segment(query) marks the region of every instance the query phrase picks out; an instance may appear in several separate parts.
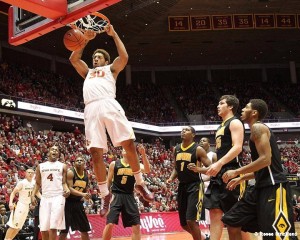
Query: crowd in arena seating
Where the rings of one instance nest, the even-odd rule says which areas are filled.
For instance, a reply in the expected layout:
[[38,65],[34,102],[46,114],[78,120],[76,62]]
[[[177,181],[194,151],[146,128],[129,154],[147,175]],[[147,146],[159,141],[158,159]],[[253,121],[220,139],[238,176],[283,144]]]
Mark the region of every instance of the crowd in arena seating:
[[206,84],[201,81],[191,80],[187,82],[186,81],[171,85],[168,86],[176,100],[181,109],[185,115],[203,115],[204,119],[213,121],[220,120],[216,116],[216,105],[218,100],[211,84]]
[[[295,113],[300,114],[297,100],[299,85],[268,85],[267,89],[263,84],[257,83],[253,84],[235,80],[215,83],[206,83],[196,80],[181,81],[177,84],[168,84],[163,87],[147,82],[142,82],[137,85],[131,85],[118,89],[117,98],[124,108],[128,118],[138,121],[155,123],[176,122],[177,118],[175,107],[179,108],[185,115],[203,115],[206,121],[218,121],[219,119],[216,113],[216,106],[220,95],[227,94],[235,94],[241,100],[241,106],[245,105],[250,98],[264,98],[268,103],[271,112],[282,111],[282,106],[272,97],[272,93]],[[92,171],[92,163],[85,147],[85,137],[77,128],[72,132],[35,131],[31,126],[24,127],[21,117],[0,115],[0,203],[8,204],[9,195],[19,179],[24,178],[24,170],[29,167],[34,167],[47,158],[48,148],[54,144],[58,144],[61,151],[61,159],[70,167],[78,154],[83,154],[87,160],[87,169],[89,173],[90,189],[94,204],[86,202],[86,213],[97,213],[99,200],[98,188],[95,176]],[[0,91],[5,94],[13,96],[42,102],[46,104],[53,104],[61,108],[73,108],[82,109],[82,81],[76,82],[71,79],[48,72],[36,70],[26,66],[18,66],[2,63],[0,69]],[[140,199],[139,205],[141,212],[177,211],[176,195],[177,181],[167,186],[166,181],[172,170],[171,160],[172,156],[172,149],[167,148],[160,139],[155,139],[152,143],[143,143],[152,168],[152,172],[145,177],[151,191],[155,192],[155,202],[149,204]],[[294,144],[279,144],[282,157],[282,162],[286,172],[292,174],[299,173],[300,161],[299,157],[300,149],[298,142]],[[121,156],[121,149],[113,147],[109,142],[109,150],[104,157],[107,165]],[[249,151],[245,148],[243,154],[243,164],[247,164],[250,160]],[[178,106],[172,106],[166,95],[165,90],[169,92]],[[271,113],[267,118],[274,118]]]
[[296,145],[294,142],[295,141],[291,142],[289,143],[291,144],[279,144],[279,148],[281,153],[283,164],[284,167],[287,172],[288,173],[292,174],[296,174],[299,172],[300,168],[300,149],[297,143]]
[[177,119],[176,113],[174,109],[166,98],[162,90],[150,82],[143,82],[137,85],[139,86],[128,85],[124,88],[119,88],[117,94],[117,98],[120,103],[123,107],[129,119],[137,119],[137,121],[146,122],[150,122],[154,124],[169,122],[175,122]]
[[274,118],[274,117],[271,112],[277,112],[281,111],[281,110],[277,101],[270,96],[267,91],[263,88],[261,83],[257,82],[248,82],[240,80],[234,80],[228,81],[227,79],[226,84],[224,83],[219,84],[219,91],[223,94],[233,94],[237,96],[239,98],[240,102],[240,108],[237,112],[241,112],[241,108],[242,108],[248,103],[250,99],[259,98],[261,98],[265,100],[268,104],[269,111],[269,115],[265,118],[270,119]]
[[78,81],[78,82],[66,77],[49,72],[39,70],[26,66],[2,63],[0,69],[0,91],[1,93],[24,99],[28,101],[37,101],[45,104],[54,105],[60,108],[82,108],[81,104],[82,100],[82,82]]
[[288,82],[284,81],[277,81],[276,84],[269,85],[267,86],[270,92],[284,104],[289,108],[289,110],[295,113],[297,118],[300,118],[300,109],[298,97],[300,89],[300,85],[299,83],[295,84],[292,84]]
[[[29,167],[35,167],[47,158],[48,151],[49,147],[55,144],[59,145],[61,152],[61,161],[64,161],[68,166],[72,166],[75,159],[78,154],[82,154],[87,160],[86,168],[89,174],[90,187],[90,191],[92,195],[93,203],[86,203],[86,213],[97,213],[99,204],[99,192],[95,176],[92,170],[92,163],[89,155],[85,147],[85,138],[78,128],[75,128],[73,132],[38,131],[37,133],[31,126],[24,127],[21,117],[1,115],[0,117],[0,199],[0,204],[3,203],[8,207],[9,196],[18,180],[25,178],[25,170]],[[141,212],[152,212],[175,211],[177,210],[176,198],[178,182],[176,181],[167,186],[166,180],[170,175],[173,169],[172,160],[172,156],[173,148],[166,147],[161,138],[154,138],[153,142],[143,143],[150,163],[152,167],[151,173],[145,176],[149,189],[155,193],[155,202],[150,204],[144,201],[140,197],[139,206]],[[294,142],[294,144],[279,144],[282,155],[283,164],[287,167],[289,173],[297,173],[298,169],[300,146]],[[121,157],[121,148],[115,148],[109,143],[109,151],[103,155],[108,168],[108,166],[111,161],[115,160]],[[246,144],[242,156],[242,164],[244,165],[250,162],[250,153]],[[295,163],[297,167],[296,169],[286,165],[291,162]]]
[[[260,82],[249,81],[233,78],[224,80],[217,79],[210,83],[196,79],[182,79],[174,84],[169,83],[157,85],[147,81],[141,81],[137,84],[132,84],[122,88],[118,88],[117,99],[123,107],[128,118],[135,121],[157,124],[164,123],[180,122],[176,113],[175,109],[179,109],[185,116],[190,115],[197,115],[201,114],[206,122],[220,120],[216,113],[216,106],[220,96],[226,94],[234,94],[240,99],[242,108],[251,98],[263,98],[268,104],[270,112],[267,118],[271,119],[276,117],[271,112],[288,111],[290,109],[295,116],[300,115],[297,96],[299,91],[299,84],[293,85],[286,83],[270,84],[266,85]],[[57,107],[62,108],[69,108],[83,111],[82,82],[74,79],[52,73],[34,69],[27,66],[16,66],[12,64],[1,63],[0,71],[0,92],[8,95],[22,98],[28,101],[37,101],[49,105],[53,104]],[[166,96],[166,90],[174,101],[170,101]]]
[[[78,154],[82,154],[87,160],[87,168],[89,175],[90,189],[95,204],[86,203],[86,211],[89,213],[96,213],[99,200],[98,188],[95,176],[92,171],[92,163],[89,155],[85,147],[85,139],[83,134],[76,129],[71,133],[66,132],[42,131],[36,132],[32,127],[24,126],[20,117],[0,115],[0,195],[6,206],[9,200],[9,196],[18,180],[25,178],[25,170],[29,167],[35,168],[38,164],[44,161],[47,157],[49,147],[55,144],[60,147],[61,155],[61,161],[64,161],[70,167]],[[145,144],[150,163],[153,167],[150,175],[146,177],[148,181],[149,187],[153,192],[157,193],[156,203],[153,207],[141,204],[141,210],[144,206],[145,211],[153,211],[154,208],[163,210],[173,211],[177,209],[175,202],[175,195],[176,183],[170,186],[166,186],[165,181],[170,174],[172,169],[170,162],[172,151],[164,146],[158,138],[153,144],[149,143]],[[109,142],[109,151],[103,156],[108,166],[111,161],[115,160],[121,156],[121,148],[114,148]]]

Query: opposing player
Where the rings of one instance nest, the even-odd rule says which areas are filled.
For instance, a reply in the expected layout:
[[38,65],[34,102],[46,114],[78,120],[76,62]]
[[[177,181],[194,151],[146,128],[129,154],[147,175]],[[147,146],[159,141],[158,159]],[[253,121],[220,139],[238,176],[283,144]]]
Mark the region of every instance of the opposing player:
[[82,240],[88,240],[89,238],[88,232],[91,230],[90,227],[89,222],[84,210],[83,201],[91,199],[91,195],[87,192],[89,180],[88,182],[88,175],[85,169],[85,161],[83,156],[77,156],[76,161],[75,159],[74,167],[68,169],[67,176],[67,180],[68,186],[70,190],[70,196],[66,200],[65,209],[65,213],[66,229],[61,231],[60,230],[60,235],[59,240],[65,240],[70,228],[74,231],[76,230],[80,231]]
[[[14,239],[14,238],[22,228],[26,220],[29,210],[29,206],[31,202],[31,195],[34,188],[35,182],[33,179],[34,175],[34,170],[29,168],[28,170],[27,168],[25,175],[25,179],[22,180],[18,182],[16,186],[12,192],[10,196],[9,205],[11,212],[9,220],[7,224],[9,227],[6,233],[5,238],[5,239],[10,240]],[[17,193],[19,194],[18,200],[17,203],[14,203],[14,199]]]
[[[230,169],[235,169],[239,168],[239,161],[238,156],[242,151],[244,140],[244,127],[241,121],[234,116],[239,106],[239,101],[234,95],[225,95],[220,98],[218,106],[217,105],[218,114],[223,120],[222,124],[218,127],[216,134],[216,146],[217,162],[212,164],[206,174],[212,176],[207,190],[205,194],[204,204],[205,208],[209,209],[211,222],[210,229],[210,240],[218,240],[221,238],[223,229],[223,222],[221,221],[222,215],[228,211],[238,200],[243,190],[237,189],[234,191],[230,191],[226,188],[226,184],[223,182],[222,177],[223,173]],[[230,238],[235,235],[238,230],[241,237],[241,231],[238,229],[230,228],[230,225],[227,229]]]
[[[222,220],[228,226],[247,231],[258,232],[262,231],[263,239],[273,240],[278,239],[288,239],[293,240],[297,239],[293,219],[292,196],[289,184],[283,172],[281,161],[281,156],[274,136],[272,132],[266,125],[261,122],[268,112],[268,107],[264,100],[258,99],[252,99],[242,110],[241,120],[249,125],[251,131],[250,136],[249,144],[251,152],[252,162],[249,164],[240,168],[226,171],[223,175],[224,182],[228,182],[231,179],[245,173],[245,175],[229,182],[227,186],[231,191],[244,179],[250,179],[251,175],[255,180],[255,187],[251,191],[247,191],[245,197],[235,204],[232,209],[225,214]],[[233,238],[238,240],[238,234]]]
[[[196,143],[194,141],[194,137],[196,136],[196,132],[194,128],[189,126],[183,128],[181,133],[182,143],[174,148],[174,168],[168,180],[167,178],[167,183],[171,183],[177,177],[179,181],[178,192],[178,205],[180,224],[183,229],[192,235],[194,240],[206,239],[204,235],[201,238],[201,233],[198,222],[200,218],[203,203],[204,185],[202,180],[199,175],[199,173],[206,173],[207,168],[211,163],[206,154],[205,150]],[[202,164],[206,167],[198,167]]]
[[[140,221],[140,216],[139,211],[136,200],[133,193],[135,180],[133,176],[132,170],[128,163],[128,159],[126,151],[123,148],[122,154],[123,158],[120,160],[114,161],[110,163],[108,177],[108,186],[111,186],[111,190],[114,197],[112,202],[110,211],[107,216],[107,220],[105,228],[102,235],[103,240],[110,240],[112,237],[113,226],[118,224],[119,218],[120,213],[121,213],[123,225],[125,227],[132,227],[132,240],[141,240]],[[142,157],[143,164],[139,164],[143,173],[150,173],[150,164],[146,155],[145,149],[140,143],[138,146],[138,150]]]
[[[93,62],[93,68],[89,69],[86,63],[81,59],[84,48],[80,50],[72,52],[69,60],[81,77],[85,79],[83,87],[83,94],[85,106],[84,116],[85,124],[85,131],[87,143],[87,147],[91,153],[94,170],[98,183],[102,200],[100,214],[102,217],[106,216],[109,210],[111,196],[107,187],[106,168],[103,159],[103,153],[108,151],[106,129],[114,146],[122,146],[125,150],[136,181],[136,188],[146,201],[152,201],[155,197],[147,188],[142,177],[137,154],[134,143],[135,136],[131,125],[126,117],[123,109],[116,100],[116,82],[118,74],[123,70],[127,63],[128,59],[128,55],[124,45],[111,24],[106,29],[107,34],[114,40],[119,56],[110,64],[110,56],[104,49],[97,49],[92,56]],[[96,33],[89,30],[85,32],[86,44],[91,40],[95,38]]]
[[65,197],[69,197],[70,191],[66,183],[66,176],[67,168],[65,164],[60,162],[59,159],[60,156],[58,146],[52,146],[49,151],[48,159],[46,162],[39,164],[36,170],[36,183],[33,192],[31,196],[31,203],[37,206],[37,202],[35,196],[41,188],[42,193],[39,212],[40,230],[42,234],[42,239],[51,240],[55,240],[57,235],[57,230],[61,230],[65,229],[65,216],[64,212],[65,202]]
[[[206,151],[207,155],[207,156],[211,162],[212,163],[217,161],[217,156],[215,152],[211,151],[210,150],[210,139],[206,137],[202,137],[199,142],[199,145]],[[201,177],[204,183],[204,191],[205,193],[210,182],[210,176],[209,176],[205,174],[201,174]],[[202,208],[202,215],[204,215],[206,223],[210,225],[210,223],[209,210]]]

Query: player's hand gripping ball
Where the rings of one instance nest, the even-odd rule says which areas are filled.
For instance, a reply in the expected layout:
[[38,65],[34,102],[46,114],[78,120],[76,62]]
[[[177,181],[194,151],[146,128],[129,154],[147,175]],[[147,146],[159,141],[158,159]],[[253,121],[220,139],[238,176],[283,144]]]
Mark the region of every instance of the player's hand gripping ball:
[[86,40],[83,34],[80,30],[76,29],[72,29],[68,31],[67,31],[64,36],[63,41],[66,48],[71,51],[76,51],[81,49],[85,46],[85,42]]

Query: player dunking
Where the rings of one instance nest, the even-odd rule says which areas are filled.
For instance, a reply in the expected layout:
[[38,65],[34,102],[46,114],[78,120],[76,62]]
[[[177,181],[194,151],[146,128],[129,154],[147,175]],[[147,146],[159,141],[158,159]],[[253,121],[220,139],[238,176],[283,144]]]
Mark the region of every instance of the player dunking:
[[[124,45],[111,24],[106,29],[107,34],[112,37],[115,43],[119,55],[111,64],[109,55],[104,49],[97,49],[92,56],[93,60],[93,68],[89,69],[86,63],[81,59],[84,48],[80,50],[72,52],[70,59],[71,63],[81,77],[85,79],[83,87],[83,94],[85,106],[84,116],[87,147],[91,152],[94,170],[98,183],[102,200],[100,214],[102,217],[108,215],[111,196],[107,187],[106,172],[106,168],[103,159],[103,152],[108,151],[106,129],[114,146],[122,146],[125,150],[136,181],[136,188],[146,201],[152,201],[155,197],[147,188],[143,179],[134,143],[135,136],[130,123],[126,117],[123,109],[120,104],[116,101],[116,82],[118,74],[123,70],[127,63],[128,59],[128,55]],[[85,32],[86,44],[96,36],[95,32],[89,30]]]

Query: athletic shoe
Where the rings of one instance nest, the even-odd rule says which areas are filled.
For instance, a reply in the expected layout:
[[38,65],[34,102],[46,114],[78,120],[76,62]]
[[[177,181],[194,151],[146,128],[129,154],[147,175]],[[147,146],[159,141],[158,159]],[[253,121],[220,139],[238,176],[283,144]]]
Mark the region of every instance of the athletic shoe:
[[137,185],[136,183],[135,188],[135,190],[140,193],[140,194],[143,198],[146,201],[150,202],[154,200],[154,194],[150,192],[145,184],[141,185]]
[[112,202],[113,198],[111,193],[109,193],[109,194],[102,198],[101,200],[100,215],[102,217],[106,217],[110,210],[110,203]]

